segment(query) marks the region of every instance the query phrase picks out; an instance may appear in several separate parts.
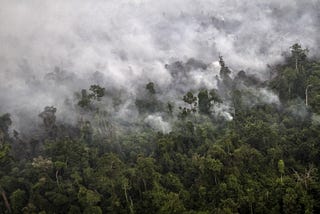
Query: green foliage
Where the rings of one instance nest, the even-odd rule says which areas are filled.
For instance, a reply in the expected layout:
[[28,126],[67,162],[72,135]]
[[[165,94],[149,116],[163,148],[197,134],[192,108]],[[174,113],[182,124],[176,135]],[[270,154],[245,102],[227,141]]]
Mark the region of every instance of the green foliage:
[[88,189],[84,188],[86,187],[81,186],[78,193],[78,197],[80,204],[84,207],[96,205],[97,203],[101,201],[101,197],[100,194],[92,190]]
[[290,47],[291,51],[291,58],[295,66],[295,68],[296,70],[302,67],[305,62],[307,58],[308,49],[302,49],[301,45],[297,43]]
[[23,208],[27,205],[28,198],[26,192],[24,190],[18,189],[17,188],[10,196],[10,200],[12,208],[13,213],[21,213]]
[[10,158],[10,146],[7,144],[0,144],[0,164],[3,165],[7,163],[9,158]]
[[281,158],[278,162],[278,169],[281,174],[284,174],[285,165],[283,160]]
[[0,130],[2,134],[6,134],[7,133],[9,128],[12,123],[11,117],[10,114],[6,113],[8,114],[5,114],[1,116],[0,117]]
[[199,111],[200,112],[204,114],[210,114],[210,110],[211,106],[209,95],[207,90],[202,90],[198,93]]
[[105,88],[103,88],[98,85],[91,85],[89,90],[92,92],[88,95],[90,99],[94,99],[95,100],[100,101],[101,99],[105,94]]
[[81,92],[81,94],[76,94],[79,100],[78,102],[78,106],[79,106],[82,108],[90,108],[92,104],[93,101],[101,101],[102,98],[105,94],[105,89],[98,85],[91,85],[89,90],[92,92],[88,93],[86,89],[82,89]]
[[226,65],[224,61],[222,56],[219,56],[219,63],[221,68],[220,69],[220,75],[223,79],[224,78],[228,77],[231,72],[230,70]]
[[185,96],[184,94],[183,101],[190,105],[196,105],[197,98],[195,97],[191,91],[189,91]]
[[217,93],[216,89],[215,91],[214,89],[209,92],[205,88],[198,93],[198,104],[199,112],[203,114],[210,114],[212,111],[212,106],[216,103],[222,103],[222,101],[218,94]]
[[[47,127],[46,133],[37,140],[28,141],[16,133],[11,137],[10,129],[11,121],[9,113],[0,117],[0,213],[31,213],[200,213],[320,213],[320,165],[319,124],[320,100],[319,96],[320,84],[320,61],[307,59],[307,51],[297,44],[291,47],[291,55],[284,64],[279,65],[271,79],[255,87],[269,87],[279,94],[282,105],[263,103],[254,94],[254,90],[247,89],[245,80],[238,86],[239,80],[234,80],[229,76],[230,71],[220,57],[222,85],[223,89],[211,90],[206,88],[186,93],[180,101],[185,102],[179,113],[174,111],[175,100],[162,100],[153,82],[148,83],[136,100],[136,105],[142,116],[157,112],[171,123],[172,129],[170,133],[162,133],[156,132],[138,121],[134,125],[121,126],[115,122],[113,116],[101,110],[94,115],[94,120],[82,117],[80,123],[74,127],[60,126],[55,120],[56,107],[47,107],[40,115]],[[79,106],[89,110],[105,95],[105,90],[96,84],[79,94]],[[227,121],[211,115],[214,105],[222,102],[221,94],[226,105],[230,104],[233,120]],[[305,89],[309,84],[309,105],[304,105]],[[29,151],[33,144],[39,147],[39,152],[33,154]],[[18,150],[24,155],[19,159],[10,155]],[[48,132],[55,129],[56,136],[51,137]],[[97,131],[101,124],[105,124],[105,129]],[[31,137],[37,138],[37,133],[31,133]],[[26,149],[20,149],[17,145],[24,145]],[[113,133],[107,135],[106,130]],[[251,101],[259,102],[253,105]],[[226,88],[229,83],[232,87]]]
[[91,100],[89,94],[88,96],[87,91],[86,89],[82,89],[81,92],[81,96],[79,102],[78,100],[78,105],[83,108],[88,107],[89,107],[90,103],[91,105]]
[[152,82],[148,82],[150,83],[146,84],[145,89],[146,94],[141,98],[136,99],[135,104],[137,107],[140,113],[153,113],[159,110],[163,110],[163,106],[162,102],[159,101],[156,96],[155,84]]
[[180,115],[180,118],[184,119],[188,116],[197,111],[196,109],[197,103],[197,98],[190,90],[188,93],[183,96],[183,100],[187,105],[188,103],[189,107],[179,107],[179,108],[181,111],[179,117]]
[[100,207],[98,206],[90,206],[86,208],[85,209],[83,213],[86,214],[101,214],[103,213]]

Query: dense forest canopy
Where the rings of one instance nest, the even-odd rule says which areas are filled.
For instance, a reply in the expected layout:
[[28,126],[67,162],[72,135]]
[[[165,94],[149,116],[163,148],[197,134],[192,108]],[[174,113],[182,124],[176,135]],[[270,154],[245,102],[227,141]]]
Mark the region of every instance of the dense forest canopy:
[[[0,137],[1,197],[0,208],[2,213],[168,213],[318,213],[320,209],[320,185],[319,181],[320,153],[319,137],[320,115],[320,60],[308,58],[308,50],[295,43],[283,63],[269,66],[270,79],[263,81],[242,71],[233,74],[221,55],[217,88],[202,88],[198,91],[189,90],[178,100],[167,100],[160,95],[164,89],[160,88],[153,82],[147,82],[136,99],[135,103],[140,119],[133,124],[119,121],[110,114],[103,103],[107,100],[117,100],[119,106],[123,102],[122,96],[99,85],[94,85],[75,93],[73,105],[79,121],[74,125],[56,121],[57,108],[49,105],[38,115],[42,122],[41,127],[33,127],[33,132],[26,134],[10,129],[12,122],[9,114],[3,114],[0,118]],[[188,73],[188,62],[175,62],[180,72]],[[172,64],[166,68],[177,73]],[[221,106],[227,106],[227,110],[221,110]],[[274,95],[277,99],[267,98]]]
[[242,1],[180,0],[160,1],[138,0],[72,0],[38,1],[0,0],[0,213],[23,213],[27,214],[76,213],[94,214],[107,213],[182,213],[191,214],[219,213],[320,213],[320,27],[320,1],[281,0]]

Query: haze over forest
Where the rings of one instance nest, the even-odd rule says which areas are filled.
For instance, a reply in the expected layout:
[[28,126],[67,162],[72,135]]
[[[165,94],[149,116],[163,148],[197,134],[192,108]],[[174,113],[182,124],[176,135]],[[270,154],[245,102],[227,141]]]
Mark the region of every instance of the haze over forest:
[[264,0],[255,2],[247,0],[166,0],[162,1],[148,0],[57,0],[53,1],[43,0],[0,0],[0,193],[0,213],[320,213],[319,157],[320,91],[320,0]]
[[[75,118],[66,104],[65,99],[73,100],[73,93],[94,84],[101,84],[109,91],[116,89],[128,93],[128,103],[120,108],[128,114],[133,110],[130,102],[137,96],[137,89],[151,80],[162,89],[170,87],[170,91],[163,95],[174,99],[180,96],[179,92],[206,87],[217,88],[215,76],[219,74],[219,55],[223,56],[230,68],[236,72],[243,70],[262,79],[268,76],[267,65],[283,61],[283,54],[293,43],[300,43],[309,50],[310,57],[319,54],[319,0],[303,1],[260,1],[256,3],[249,1],[186,1],[182,0],[164,1],[80,1],[22,1],[1,1],[0,18],[0,39],[1,43],[0,60],[1,64],[0,81],[1,112],[10,112],[17,128],[21,129],[26,120],[37,118],[37,114],[42,111],[44,107],[53,105],[58,107],[57,116],[59,120],[65,119],[74,122]],[[206,64],[207,69],[195,66],[191,71],[186,80],[176,79],[164,65],[178,61],[187,62],[190,58]],[[127,114],[120,117],[132,117]]]

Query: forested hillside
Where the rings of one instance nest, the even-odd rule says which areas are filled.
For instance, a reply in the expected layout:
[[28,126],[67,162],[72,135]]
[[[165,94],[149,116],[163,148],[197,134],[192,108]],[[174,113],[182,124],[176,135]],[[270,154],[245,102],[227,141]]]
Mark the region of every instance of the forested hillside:
[[[90,87],[74,93],[73,101],[68,101],[78,120],[74,123],[67,123],[56,119],[56,115],[59,110],[56,106],[46,106],[42,112],[36,112],[42,122],[40,126],[27,122],[29,133],[14,129],[11,116],[3,111],[0,120],[0,213],[84,213],[88,214],[101,213],[266,213],[320,213],[320,105],[320,59],[308,57],[308,50],[295,43],[286,53],[283,62],[268,66],[267,78],[263,80],[244,71],[234,71],[228,67],[228,63],[221,55],[219,59],[220,75],[208,74],[218,81],[216,87],[195,90],[186,78],[192,70],[200,68],[204,72],[208,71],[206,63],[193,59],[185,62],[179,61],[163,66],[175,79],[171,87],[161,88],[152,80],[141,87],[133,103],[139,118],[129,122],[115,117],[114,112],[120,111],[119,106],[125,105],[127,97],[132,96],[119,90],[112,90],[106,86],[92,83]],[[165,94],[178,94],[179,96],[170,99]],[[57,78],[54,72],[47,78]],[[178,85],[184,85],[183,89],[179,89]],[[63,73],[57,68],[56,73]]]

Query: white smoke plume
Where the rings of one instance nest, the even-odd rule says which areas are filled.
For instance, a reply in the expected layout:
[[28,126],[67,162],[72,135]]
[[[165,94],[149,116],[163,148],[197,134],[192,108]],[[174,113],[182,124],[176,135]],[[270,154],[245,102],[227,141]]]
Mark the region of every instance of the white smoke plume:
[[158,115],[148,115],[144,121],[154,129],[154,130],[159,131],[163,133],[169,133],[171,130],[171,126],[169,122],[164,121],[162,117]]
[[[165,0],[161,1],[149,0],[57,0],[53,1],[45,0],[0,0],[0,114],[8,112],[13,115],[16,124],[22,124],[23,120],[36,117],[46,105],[55,105],[61,118],[71,114],[66,107],[65,100],[72,98],[73,93],[94,83],[99,83],[107,89],[125,90],[128,97],[135,97],[137,87],[153,80],[160,87],[165,88],[176,80],[164,66],[178,60],[186,61],[192,58],[200,60],[209,65],[218,59],[219,54],[223,55],[229,67],[236,71],[244,70],[263,78],[266,65],[281,61],[281,53],[297,42],[310,49],[310,55],[319,55],[320,33],[320,0],[314,0],[263,0],[259,1],[245,0],[241,1],[235,0]],[[215,87],[214,72],[212,77],[207,77],[209,73],[201,73],[201,69],[194,69],[191,73],[192,80],[185,80],[195,88],[205,86]],[[190,87],[186,85],[177,87]]]

